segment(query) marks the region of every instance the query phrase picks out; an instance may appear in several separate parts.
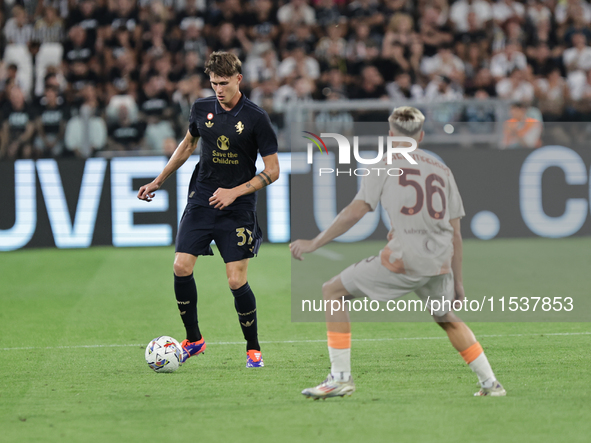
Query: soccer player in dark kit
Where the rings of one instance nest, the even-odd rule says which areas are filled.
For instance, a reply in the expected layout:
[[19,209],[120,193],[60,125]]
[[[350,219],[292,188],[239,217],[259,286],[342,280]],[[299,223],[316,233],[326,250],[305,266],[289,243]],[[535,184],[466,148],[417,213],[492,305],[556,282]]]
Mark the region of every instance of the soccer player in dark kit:
[[[188,200],[177,234],[174,267],[174,289],[179,309],[186,331],[186,340],[182,341],[183,354],[182,361],[201,353],[207,348],[198,326],[197,305],[197,292],[193,271],[198,255],[213,255],[210,243],[214,239],[226,266],[226,273],[245,340],[247,353],[246,367],[264,367],[257,332],[257,318],[255,297],[247,281],[248,260],[257,254],[262,238],[256,215],[256,192],[279,178],[279,168],[277,139],[266,112],[253,103],[240,92],[241,62],[233,53],[213,52],[205,66],[205,72],[209,77],[215,96],[196,100],[191,107],[188,132],[159,176],[152,182],[139,188],[138,198],[149,202],[168,177],[186,162],[201,138],[201,156],[190,182]],[[264,170],[257,175],[255,165],[258,151],[264,162]]]

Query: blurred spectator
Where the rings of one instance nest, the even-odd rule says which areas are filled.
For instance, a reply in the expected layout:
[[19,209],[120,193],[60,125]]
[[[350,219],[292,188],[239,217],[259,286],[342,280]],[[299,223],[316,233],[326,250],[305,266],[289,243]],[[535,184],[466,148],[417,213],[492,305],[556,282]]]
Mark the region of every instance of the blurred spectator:
[[587,45],[587,42],[585,34],[581,32],[577,32],[572,35],[572,39],[573,47],[564,51],[563,56],[563,61],[568,73],[579,70],[586,71],[591,70],[591,47]]
[[356,28],[354,30],[354,34],[347,43],[347,59],[351,66],[352,73],[358,74],[362,65],[370,63],[377,59],[380,54],[380,45],[370,34],[370,27],[366,24],[361,24]]
[[512,19],[516,19],[518,24],[519,23],[523,22],[525,17],[525,8],[523,4],[519,2],[512,0],[497,0],[492,6],[492,10],[493,18],[496,24],[501,27],[505,25],[508,20]]
[[546,74],[554,68],[562,68],[562,60],[553,58],[551,55],[550,49],[546,43],[539,43],[537,47],[532,48],[531,57],[528,61],[528,63],[532,68],[533,74],[536,76],[541,76]]
[[440,11],[434,7],[430,6],[425,8],[424,13],[420,21],[420,37],[424,45],[424,52],[425,56],[430,57],[435,56],[440,45],[449,45],[453,40],[453,33],[451,28],[444,24],[441,24],[439,19],[440,15]]
[[318,83],[319,89],[318,99],[325,100],[330,94],[338,94],[340,100],[349,98],[349,93],[344,74],[339,69],[333,68],[323,74],[321,79]]
[[527,60],[524,54],[520,50],[520,45],[514,41],[508,41],[503,52],[501,52],[492,57],[490,67],[491,73],[497,81],[503,78],[516,69],[523,70],[527,67]]
[[96,0],[80,0],[74,8],[70,10],[67,21],[67,29],[77,25],[86,31],[87,37],[90,44],[94,47],[96,43],[100,27],[104,26],[108,24],[108,15],[106,10],[97,6]]
[[[424,96],[427,101],[457,101],[462,99],[463,93],[461,86],[454,82],[448,77],[439,75],[434,77],[432,81],[426,86]],[[454,121],[452,118],[448,121]]]
[[361,72],[361,77],[356,87],[351,91],[351,98],[360,99],[387,99],[388,97],[383,77],[375,66],[370,65],[364,67]]
[[566,81],[561,75],[560,67],[554,67],[548,74],[546,78],[539,78],[534,84],[535,95],[537,99],[537,105],[543,116],[544,121],[561,121],[567,105],[569,101],[569,90]]
[[445,76],[449,78],[454,82],[459,84],[463,84],[465,73],[465,69],[464,64],[460,58],[452,53],[451,45],[444,44],[440,46],[436,55],[432,57],[424,57],[421,66],[421,72],[425,75],[430,77],[437,76]]
[[275,79],[268,79],[252,90],[250,98],[253,102],[264,109],[270,116],[275,112],[274,108],[274,104],[275,92],[277,89],[277,85]]
[[584,33],[587,42],[591,42],[591,30],[588,21],[587,23],[584,14],[576,14],[572,19],[572,25],[566,29],[563,40],[569,46],[573,45],[572,36],[577,33]]
[[394,101],[399,102],[410,100],[416,101],[423,99],[423,90],[419,84],[412,84],[412,79],[409,73],[405,72],[397,74],[393,82],[388,83],[386,86],[389,98]]
[[502,149],[523,148],[537,148],[541,146],[542,123],[535,119],[526,117],[527,109],[527,105],[521,102],[516,102],[511,105],[511,118],[505,122],[504,128]]
[[185,53],[194,52],[198,55],[200,60],[204,60],[208,54],[208,49],[206,41],[201,34],[201,30],[203,26],[202,21],[195,21],[188,23],[185,28],[181,27],[184,32],[183,41],[183,50]]
[[177,119],[176,124],[178,128],[182,128],[180,132],[181,134],[185,132],[185,128],[186,122],[189,117],[190,110],[195,100],[214,95],[214,93],[212,89],[203,90],[201,85],[202,79],[200,75],[194,74],[181,80],[177,84],[177,89],[172,96],[175,114]]
[[57,11],[51,7],[45,7],[43,18],[38,19],[35,25],[34,34],[35,32],[35,40],[41,43],[59,43],[63,40],[64,26],[62,19],[57,15]]
[[591,24],[591,6],[583,0],[565,0],[567,1],[558,2],[554,11],[556,21],[559,25],[563,25],[567,23],[567,21],[577,15],[583,17],[585,23]]
[[336,4],[335,0],[318,0],[315,4],[316,24],[321,27],[328,27],[328,26],[346,23],[346,18],[342,16],[341,12]]
[[382,57],[387,58],[391,57],[390,48],[397,43],[401,45],[405,51],[410,50],[410,47],[414,39],[417,35],[414,31],[414,21],[410,15],[402,13],[398,13],[391,18],[388,24],[382,43]]
[[526,40],[526,45],[529,47],[535,47],[542,43],[546,44],[551,50],[553,58],[554,57],[561,55],[564,47],[559,42],[555,32],[553,31],[551,20],[541,20],[533,31],[528,36]]
[[115,61],[115,65],[108,71],[106,89],[107,99],[110,99],[113,95],[130,93],[129,94],[137,97],[140,74],[135,61],[135,55],[132,51],[126,50],[118,53]]
[[175,132],[172,125],[169,120],[172,116],[171,102],[168,95],[165,90],[165,79],[156,75],[151,75],[144,84],[140,94],[139,105],[140,111],[147,124],[146,131],[146,137],[149,148],[157,152],[161,152],[164,139],[171,137],[175,137]]
[[346,58],[347,43],[343,36],[346,30],[345,26],[336,24],[338,25],[330,25],[326,26],[325,31],[326,35],[321,38],[316,46],[315,55],[319,62],[323,70],[327,70],[340,64]]
[[23,93],[18,86],[11,86],[8,95],[8,100],[2,109],[2,136],[0,144],[0,159],[33,158],[34,154],[32,148],[32,139],[34,132],[34,125],[32,119],[32,110],[26,101]]
[[302,23],[309,25],[316,25],[316,16],[314,8],[308,5],[306,0],[291,0],[279,8],[277,12],[277,18],[279,23],[286,29],[292,29]]
[[576,113],[575,120],[582,121],[591,121],[591,69],[582,80],[575,88],[571,88],[571,98],[573,101],[573,108]]
[[54,157],[59,157],[63,154],[66,123],[69,118],[69,109],[65,104],[65,100],[59,94],[59,90],[55,87],[49,87],[45,89],[45,95],[40,99],[35,122],[37,133],[34,144],[38,156],[43,156],[50,155]]
[[279,37],[279,24],[277,18],[277,13],[274,8],[275,6],[271,0],[255,0],[253,5],[254,11],[251,20],[252,22],[247,31],[245,36],[248,40],[246,49],[248,53],[248,57],[255,56],[259,56],[264,52],[275,48],[274,41]]
[[527,11],[527,16],[529,20],[530,20],[534,27],[536,27],[540,21],[545,20],[549,21],[552,17],[552,13],[550,9],[545,4],[544,0],[532,0],[528,2]]
[[86,85],[82,91],[83,103],[77,115],[69,120],[66,127],[65,136],[65,145],[70,154],[80,158],[86,158],[91,157],[105,146],[107,141],[107,128],[105,122],[101,116],[102,107],[97,96],[96,88],[92,85]]
[[65,61],[66,67],[70,67],[72,63],[80,62],[86,65],[88,65],[95,53],[94,48],[88,40],[86,32],[81,26],[76,25],[71,28],[68,33],[68,37],[64,43],[63,61]]
[[225,23],[221,24],[216,35],[216,37],[211,46],[212,51],[221,51],[232,52],[241,59],[244,59],[244,54],[242,42],[237,37],[236,31],[234,25],[226,21]]
[[3,29],[5,38],[8,44],[22,44],[26,45],[32,41],[34,37],[34,27],[29,23],[26,11],[23,7],[17,4],[12,9],[12,18],[8,19],[5,24]]
[[279,64],[276,52],[272,49],[268,49],[259,57],[250,57],[247,62],[243,66],[243,72],[245,81],[249,82],[250,86],[254,88],[262,82],[271,79],[276,78]]
[[468,95],[475,95],[476,91],[481,90],[479,89],[485,90],[489,97],[496,97],[497,94],[494,80],[488,68],[481,68],[476,74],[473,79],[470,79],[466,86],[465,93]]
[[317,40],[310,26],[304,24],[300,24],[293,32],[287,34],[285,41],[285,48],[289,51],[298,46],[303,47],[306,53],[309,54],[313,52],[316,45]]
[[493,17],[492,9],[490,4],[484,0],[458,0],[452,4],[450,11],[450,19],[454,26],[456,32],[466,32],[468,29],[468,14],[472,11],[476,14],[480,26],[484,28]]
[[[496,121],[494,104],[486,103],[475,103],[471,102],[465,106],[461,119],[462,122],[467,122],[467,128],[471,134],[489,134],[494,132],[494,122]],[[480,89],[475,92],[474,96],[475,100],[484,101],[490,98],[488,93],[484,89]]]
[[487,54],[482,52],[480,46],[476,43],[470,43],[467,49],[466,54],[466,58],[463,60],[465,69],[465,73],[466,77],[470,79],[474,78],[478,71],[484,68],[489,68],[489,61],[486,56]]
[[316,80],[320,75],[320,68],[317,60],[310,56],[307,56],[305,50],[302,46],[297,46],[291,51],[291,55],[285,58],[279,65],[277,69],[277,76],[281,79],[297,77],[304,77]]
[[109,149],[121,151],[130,150],[139,150],[143,148],[143,144],[145,125],[141,122],[132,122],[129,116],[128,106],[122,105],[118,109],[118,117],[115,122],[110,124],[108,130],[108,135]]
[[292,80],[288,83],[278,88],[275,93],[273,107],[276,112],[284,112],[289,107],[298,102],[311,101],[314,90],[314,85],[312,81],[307,78],[301,77]]
[[501,98],[512,101],[524,102],[530,104],[534,97],[534,89],[532,84],[526,80],[524,71],[515,68],[508,78],[504,78],[497,83],[496,88],[497,95]]
[[354,29],[362,25],[368,26],[371,29],[381,25],[384,23],[384,17],[381,13],[378,7],[378,2],[371,0],[356,0],[349,3],[347,12],[346,13],[350,23],[351,28]]

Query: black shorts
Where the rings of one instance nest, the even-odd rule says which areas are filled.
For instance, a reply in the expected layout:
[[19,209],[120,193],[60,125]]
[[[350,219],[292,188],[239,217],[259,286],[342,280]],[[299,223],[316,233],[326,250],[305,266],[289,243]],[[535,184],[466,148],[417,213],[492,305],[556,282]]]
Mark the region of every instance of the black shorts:
[[212,240],[214,240],[225,263],[232,262],[254,257],[258,252],[262,239],[262,231],[258,225],[255,211],[239,210],[221,210],[198,205],[188,204],[181,219],[176,239],[176,252],[187,253],[195,256],[204,255],[214,255],[210,245]]

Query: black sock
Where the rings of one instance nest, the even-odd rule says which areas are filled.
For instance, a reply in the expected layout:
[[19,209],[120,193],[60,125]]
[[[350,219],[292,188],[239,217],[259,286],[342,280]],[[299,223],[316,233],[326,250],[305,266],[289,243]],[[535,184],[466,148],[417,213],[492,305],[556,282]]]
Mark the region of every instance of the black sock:
[[199,341],[202,337],[198,326],[197,307],[197,291],[193,275],[180,277],[175,275],[174,278],[174,287],[178,308],[186,330],[186,337],[189,342]]
[[258,340],[256,309],[256,302],[255,297],[248,283],[235,290],[231,290],[234,297],[235,304],[235,308],[237,312],[245,340],[247,341],[246,346],[247,350],[255,350],[260,351],[260,346]]

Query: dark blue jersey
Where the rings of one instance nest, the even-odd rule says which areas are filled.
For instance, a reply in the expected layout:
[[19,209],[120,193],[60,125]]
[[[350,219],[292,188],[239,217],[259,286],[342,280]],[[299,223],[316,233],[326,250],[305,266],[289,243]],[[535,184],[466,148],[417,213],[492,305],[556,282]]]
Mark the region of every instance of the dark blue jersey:
[[[191,109],[189,120],[189,132],[195,137],[201,137],[201,158],[193,174],[189,188],[189,202],[209,207],[209,199],[218,188],[232,188],[248,181],[255,176],[257,152],[263,157],[277,153],[278,149],[277,139],[266,112],[243,95],[231,111],[223,110],[215,96],[196,100]],[[256,210],[256,193],[241,196],[225,209],[233,210],[238,209]]]

